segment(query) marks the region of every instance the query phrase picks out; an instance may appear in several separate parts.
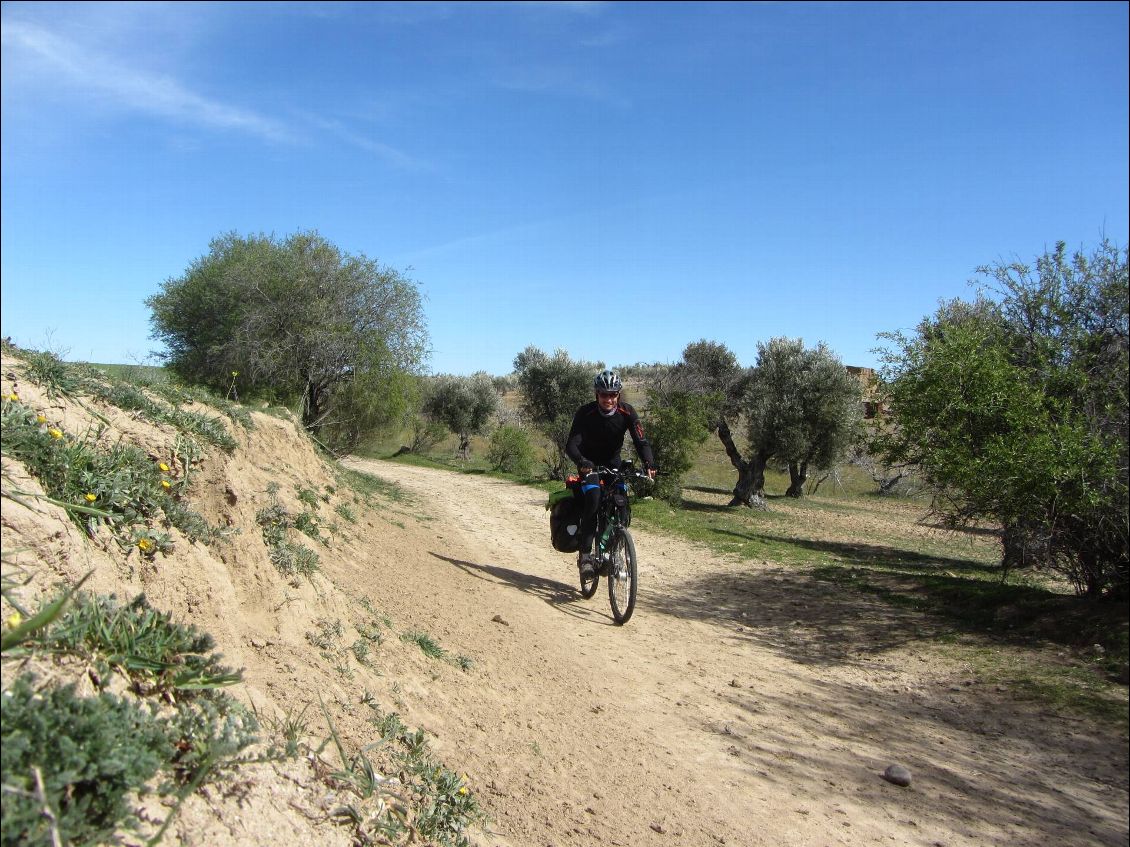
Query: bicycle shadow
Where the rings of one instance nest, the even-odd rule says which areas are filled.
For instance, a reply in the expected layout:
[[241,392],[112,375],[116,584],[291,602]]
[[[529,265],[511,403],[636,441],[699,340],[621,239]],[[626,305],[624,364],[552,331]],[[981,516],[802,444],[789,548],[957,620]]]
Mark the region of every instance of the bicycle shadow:
[[575,585],[514,570],[503,566],[477,563],[453,558],[433,551],[428,551],[433,557],[453,565],[469,575],[490,582],[501,582],[540,599],[558,611],[581,619],[595,622],[604,622],[611,626],[615,625],[610,616],[605,621],[595,607],[588,606]]

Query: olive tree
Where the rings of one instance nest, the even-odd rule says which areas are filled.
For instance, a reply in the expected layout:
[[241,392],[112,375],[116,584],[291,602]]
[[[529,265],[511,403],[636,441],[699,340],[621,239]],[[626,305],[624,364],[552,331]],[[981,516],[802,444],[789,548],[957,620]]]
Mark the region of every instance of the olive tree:
[[731,423],[736,424],[740,416],[740,405],[750,378],[750,369],[742,367],[733,353],[723,344],[704,339],[687,345],[683,352],[681,361],[674,365],[662,380],[663,390],[657,399],[664,401],[663,394],[675,394],[682,392],[698,398],[707,414],[707,427],[717,435],[738,475],[730,505],[764,506],[763,500],[757,495],[758,466],[763,488],[764,464],[757,466],[756,457],[744,456],[734,439]]
[[603,364],[573,361],[565,351],[559,349],[551,356],[530,345],[516,356],[514,363],[515,374],[524,410],[535,427],[542,432],[553,445],[554,451],[546,460],[547,469],[554,478],[563,478],[566,466],[565,450],[573,416],[577,408],[593,398],[593,375],[603,369]]
[[499,397],[490,376],[483,371],[470,376],[458,376],[442,375],[434,379],[428,388],[423,404],[423,412],[433,420],[440,422],[459,437],[459,454],[464,460],[468,457],[471,437],[484,431],[499,408]]
[[421,298],[415,281],[362,255],[350,256],[315,232],[303,232],[282,240],[264,235],[243,237],[231,232],[213,240],[208,253],[194,261],[181,277],[168,279],[146,302],[151,310],[152,337],[164,344],[163,359],[180,377],[224,391],[236,377],[243,393],[301,403],[303,423],[311,432],[348,447],[362,435],[401,416],[410,399],[410,375],[419,373],[426,356],[428,340]]
[[914,464],[936,492],[934,509],[952,526],[987,518],[1002,524],[1004,566],[1043,568],[1066,576],[1080,593],[1126,598],[1128,561],[1127,525],[1128,317],[1127,251],[1104,241],[1094,252],[1068,255],[1064,243],[1038,257],[1034,267],[1018,261],[978,267],[982,288],[973,302],[946,302],[912,334],[884,333],[882,383],[895,418],[881,445],[889,462]]
[[[708,427],[716,433],[738,475],[730,504],[764,508],[765,471],[772,459],[788,465],[792,479],[788,494],[800,497],[809,468],[831,468],[845,456],[861,410],[859,384],[824,344],[807,350],[801,341],[778,338],[758,345],[757,365],[744,369],[724,344],[703,340],[687,345],[680,362],[671,369],[671,383],[697,395],[710,412]],[[744,445],[740,445],[734,431],[745,434]]]
[[862,415],[862,392],[860,384],[846,369],[838,358],[822,343],[807,349],[800,339],[775,338],[759,346],[757,366],[752,371],[741,408],[745,418],[751,451],[760,458],[763,484],[764,463],[771,457],[788,467],[790,478],[787,496],[801,498],[808,471],[813,468],[831,469],[846,457]]

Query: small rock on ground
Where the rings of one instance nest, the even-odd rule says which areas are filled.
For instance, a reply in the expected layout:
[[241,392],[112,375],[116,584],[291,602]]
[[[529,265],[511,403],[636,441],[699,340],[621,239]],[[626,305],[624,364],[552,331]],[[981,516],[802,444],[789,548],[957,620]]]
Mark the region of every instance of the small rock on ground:
[[905,787],[911,785],[912,777],[910,771],[904,766],[897,764],[892,764],[883,772],[883,778],[887,781],[896,785]]

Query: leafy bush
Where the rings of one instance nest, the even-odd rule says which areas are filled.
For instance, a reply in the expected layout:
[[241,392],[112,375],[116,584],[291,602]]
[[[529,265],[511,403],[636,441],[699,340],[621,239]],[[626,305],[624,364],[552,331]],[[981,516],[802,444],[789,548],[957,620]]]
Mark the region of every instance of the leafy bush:
[[221,394],[229,393],[237,386],[249,396],[273,395],[290,400],[302,399],[302,423],[328,445],[354,443],[375,423],[402,412],[408,374],[418,371],[426,354],[427,335],[421,297],[414,280],[363,256],[350,256],[312,231],[282,239],[226,233],[212,241],[209,252],[192,263],[180,278],[167,280],[159,293],[148,298],[155,337],[165,344],[169,369],[189,382],[206,384]]
[[1034,269],[1018,262],[979,268],[994,299],[981,295],[972,303],[950,301],[920,323],[914,335],[885,333],[892,346],[883,352],[883,382],[897,424],[888,428],[882,450],[888,463],[916,465],[936,491],[935,508],[952,526],[988,518],[1004,526],[1004,566],[1043,568],[1067,577],[1080,593],[1125,600],[1130,589],[1127,525],[1128,317],[1128,252],[1105,242],[1090,255],[1068,256],[1063,243],[1037,259]]
[[4,808],[0,830],[0,841],[3,845],[50,844],[54,832],[62,842],[74,845],[99,844],[109,840],[117,828],[131,821],[127,795],[142,789],[168,759],[173,743],[168,731],[149,711],[106,693],[94,698],[77,697],[73,686],[34,689],[27,678],[19,678],[3,696],[0,765],[4,787]]
[[441,422],[425,418],[418,418],[412,422],[412,436],[411,441],[404,451],[419,455],[427,452],[436,447],[447,436],[447,429]]
[[492,468],[498,471],[526,476],[530,474],[534,458],[534,450],[526,431],[514,426],[501,426],[493,432],[490,439],[487,456]]
[[655,453],[656,463],[662,472],[656,487],[656,494],[677,506],[681,501],[681,480],[694,463],[696,449],[710,436],[712,398],[704,399],[688,392],[668,392],[661,398],[653,393],[649,394],[648,423],[649,437]]
[[603,369],[603,364],[572,360],[564,350],[556,350],[552,357],[535,347],[529,346],[515,357],[514,364],[515,373],[524,411],[535,427],[539,429],[553,445],[553,450],[546,458],[546,468],[552,478],[563,479],[569,463],[564,453],[572,418],[578,407],[593,399],[593,375]]

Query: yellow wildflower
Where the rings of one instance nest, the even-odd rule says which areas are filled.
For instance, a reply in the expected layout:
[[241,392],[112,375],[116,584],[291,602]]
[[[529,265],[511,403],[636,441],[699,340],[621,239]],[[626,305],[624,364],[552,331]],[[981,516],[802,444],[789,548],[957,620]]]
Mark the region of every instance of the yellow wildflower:
[[41,413],[37,415],[36,420],[38,424],[42,424],[46,423],[47,419],[44,414]]
[[158,466],[161,471],[166,473],[169,472],[170,468],[166,463],[160,462]]
[[236,371],[232,371],[231,374],[233,378],[238,376],[240,372]]
[[63,437],[63,433],[60,429],[56,428],[51,428],[46,432],[54,439],[59,439]]
[[97,495],[93,493],[88,493],[84,496],[87,502],[92,503],[97,500]]
[[168,480],[161,480],[160,484],[163,489],[168,490],[172,487]]
[[20,401],[18,396],[15,392],[11,392],[8,398],[11,402],[16,402]]
[[6,619],[6,623],[9,628],[14,629],[19,626],[22,621],[22,615],[17,610]]
[[154,548],[154,544],[149,538],[140,538],[137,543],[140,550],[144,553],[147,553]]

